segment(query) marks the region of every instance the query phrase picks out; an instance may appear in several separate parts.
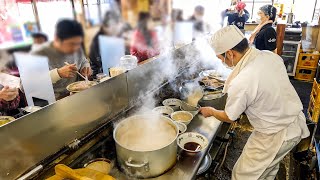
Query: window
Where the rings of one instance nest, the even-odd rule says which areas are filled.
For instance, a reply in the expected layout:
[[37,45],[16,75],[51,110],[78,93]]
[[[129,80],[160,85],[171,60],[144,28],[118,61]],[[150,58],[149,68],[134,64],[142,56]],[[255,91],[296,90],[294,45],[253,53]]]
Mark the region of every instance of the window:
[[295,0],[295,2],[293,12],[295,16],[295,21],[299,21],[304,22],[306,21],[311,22],[312,20],[315,7],[316,0]]
[[223,20],[221,15],[223,11],[224,11],[231,6],[230,5],[231,1],[221,0],[187,0],[189,1],[183,0],[173,0],[172,3],[172,8],[175,9],[181,9],[183,12],[183,17],[186,21],[187,20],[193,15],[194,9],[197,5],[201,5],[205,8],[204,17],[203,17],[205,22],[209,23],[211,27],[213,32],[219,29],[223,23]]
[[[110,0],[100,0],[100,8],[102,20],[103,20],[103,18],[106,12],[111,9],[112,4],[110,4]],[[114,6],[117,8],[120,8],[116,6]],[[113,9],[115,9],[114,7]]]
[[56,0],[52,1],[48,0],[37,0],[37,6],[38,14],[40,22],[41,30],[47,34],[49,38],[51,41],[54,37],[55,26],[57,21],[64,18],[74,19],[73,11],[71,3],[69,0]]
[[283,4],[283,14],[286,14],[292,12],[294,13],[294,20],[297,21],[305,22],[306,21],[311,22],[313,18],[314,12],[315,11],[315,15],[317,15],[315,9],[315,6],[316,0],[266,0],[243,0],[241,1],[246,3],[246,8],[249,12],[252,20],[255,21],[257,17],[257,11],[258,13],[260,7],[264,5],[271,4],[274,2],[274,5],[279,4]]
[[272,4],[272,0],[243,0],[242,2],[246,3],[246,7],[245,9],[249,11],[251,19],[255,21],[257,17],[257,14],[259,10],[259,8],[265,5],[270,4],[270,5]]
[[87,22],[92,26],[96,25],[101,24],[102,21],[105,13],[110,9],[110,0],[84,0],[84,9]]
[[320,16],[320,1],[316,1],[316,4],[314,12],[313,19],[312,21],[314,22],[312,23],[318,25],[318,23]]

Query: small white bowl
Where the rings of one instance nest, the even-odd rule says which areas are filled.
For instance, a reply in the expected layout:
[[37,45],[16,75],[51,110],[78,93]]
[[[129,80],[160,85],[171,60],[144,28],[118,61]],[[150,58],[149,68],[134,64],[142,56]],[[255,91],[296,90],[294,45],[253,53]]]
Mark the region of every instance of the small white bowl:
[[185,102],[182,102],[180,108],[180,110],[189,112],[194,116],[196,116],[199,112],[200,107],[198,104],[197,107],[192,106],[189,104]]
[[170,107],[171,108],[175,111],[179,110],[181,105],[181,100],[173,98],[169,98],[171,99],[167,99],[162,102],[163,105],[166,106]]
[[160,114],[166,116],[170,117],[170,116],[174,111],[173,109],[167,106],[161,106],[154,108],[152,111]]
[[172,120],[184,123],[186,125],[187,125],[192,121],[193,117],[193,116],[190,112],[184,111],[177,111],[173,113],[172,113],[170,117],[171,117]]
[[177,121],[173,122],[176,124],[179,130],[179,134],[185,133],[187,129],[187,127],[184,123]]
[[[200,152],[208,146],[208,139],[204,136],[201,134],[193,132],[186,132],[188,133],[184,133],[178,136],[177,141],[178,146],[182,149],[187,152],[194,153]],[[198,146],[200,146],[201,147],[197,149]]]

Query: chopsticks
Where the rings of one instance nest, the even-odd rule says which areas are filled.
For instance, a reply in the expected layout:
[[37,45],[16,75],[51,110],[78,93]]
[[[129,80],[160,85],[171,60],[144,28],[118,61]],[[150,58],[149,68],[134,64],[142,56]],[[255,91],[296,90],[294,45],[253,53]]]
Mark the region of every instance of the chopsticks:
[[[82,74],[77,71],[77,74],[84,79],[85,79],[85,81],[88,85],[89,81],[87,76],[83,76]],[[70,65],[68,62],[64,62],[64,64],[69,65]]]

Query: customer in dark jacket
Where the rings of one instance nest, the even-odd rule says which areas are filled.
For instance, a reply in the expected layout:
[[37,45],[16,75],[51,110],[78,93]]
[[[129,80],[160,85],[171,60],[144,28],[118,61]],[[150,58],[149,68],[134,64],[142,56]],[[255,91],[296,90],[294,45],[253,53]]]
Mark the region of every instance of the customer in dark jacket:
[[237,26],[240,30],[244,32],[244,31],[245,22],[249,19],[250,15],[249,12],[245,9],[246,4],[242,2],[238,2],[236,6],[234,11],[228,11],[227,9],[227,13],[226,15],[228,18],[228,25],[233,25]]
[[130,39],[127,37],[131,37],[127,33],[131,30],[131,26],[130,25],[126,23],[122,23],[121,20],[120,15],[115,11],[107,11],[105,15],[102,26],[98,32],[94,37],[91,44],[90,49],[89,55],[91,67],[93,71],[93,75],[94,77],[98,74],[103,72],[102,66],[102,62],[99,45],[99,36],[102,35],[108,36],[121,37],[125,39],[126,45],[126,54],[129,54]]

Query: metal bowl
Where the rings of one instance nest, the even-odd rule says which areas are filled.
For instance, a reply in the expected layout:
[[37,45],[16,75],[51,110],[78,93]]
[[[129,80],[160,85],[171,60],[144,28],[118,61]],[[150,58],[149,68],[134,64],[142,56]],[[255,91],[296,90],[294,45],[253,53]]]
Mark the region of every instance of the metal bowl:
[[211,153],[208,153],[203,160],[197,173],[197,175],[203,174],[205,172],[209,169],[212,163],[212,158],[210,154]]

